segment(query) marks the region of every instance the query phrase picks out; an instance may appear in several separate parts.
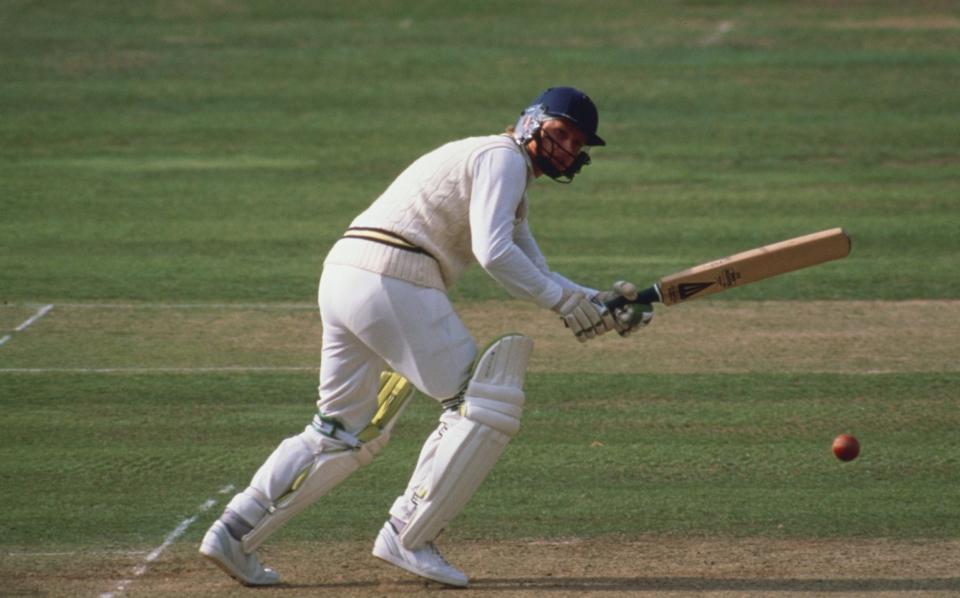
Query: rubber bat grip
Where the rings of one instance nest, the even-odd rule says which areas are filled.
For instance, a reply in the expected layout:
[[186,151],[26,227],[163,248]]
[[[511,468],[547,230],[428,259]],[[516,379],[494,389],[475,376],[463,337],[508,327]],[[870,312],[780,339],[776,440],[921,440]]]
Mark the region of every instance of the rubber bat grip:
[[660,302],[661,298],[656,285],[653,285],[639,292],[636,300],[631,301],[622,295],[610,301],[605,303],[606,307],[612,312],[629,304],[650,304]]

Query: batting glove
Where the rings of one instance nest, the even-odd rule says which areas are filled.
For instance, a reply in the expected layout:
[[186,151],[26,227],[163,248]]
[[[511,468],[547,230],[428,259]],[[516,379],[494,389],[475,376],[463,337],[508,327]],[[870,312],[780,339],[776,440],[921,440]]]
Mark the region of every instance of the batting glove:
[[553,309],[560,315],[565,326],[572,331],[578,341],[583,342],[601,335],[610,330],[616,329],[614,320],[604,305],[596,297],[588,298],[581,291],[565,292],[563,297]]
[[[654,314],[652,304],[629,303],[616,309],[610,315],[608,310],[605,320],[610,319],[612,328],[621,336],[625,337],[643,328],[652,321]],[[618,281],[613,284],[612,290],[599,292],[594,298],[604,305],[611,301],[622,297],[631,302],[636,301],[638,296],[638,289],[634,284],[624,281]]]

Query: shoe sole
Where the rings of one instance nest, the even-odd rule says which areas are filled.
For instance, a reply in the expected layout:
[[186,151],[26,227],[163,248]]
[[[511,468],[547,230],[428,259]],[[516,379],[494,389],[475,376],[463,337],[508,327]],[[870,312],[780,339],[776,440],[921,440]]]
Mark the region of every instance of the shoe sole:
[[242,577],[230,567],[228,563],[218,557],[219,552],[216,548],[210,549],[207,544],[203,544],[200,549],[201,555],[220,569],[229,576],[243,585],[250,587],[259,587],[277,585],[279,581],[271,583],[260,584],[248,581]]
[[215,565],[225,573],[243,585],[252,585],[237,575],[224,563],[220,559],[213,555],[204,553],[201,550],[201,554],[209,561]]
[[448,579],[430,575],[414,569],[405,561],[395,556],[390,551],[383,551],[386,553],[380,553],[376,544],[372,553],[375,557],[404,570],[416,576],[443,584],[455,587],[467,587],[469,582]]

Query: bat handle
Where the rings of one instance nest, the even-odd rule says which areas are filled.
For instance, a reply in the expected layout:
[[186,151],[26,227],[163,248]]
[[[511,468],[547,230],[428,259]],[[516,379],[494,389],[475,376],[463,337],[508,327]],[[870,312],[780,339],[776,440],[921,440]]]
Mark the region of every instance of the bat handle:
[[657,283],[639,292],[636,300],[630,301],[625,296],[620,296],[610,301],[605,303],[608,310],[612,312],[629,304],[649,304],[661,302],[662,298],[659,287],[659,283]]

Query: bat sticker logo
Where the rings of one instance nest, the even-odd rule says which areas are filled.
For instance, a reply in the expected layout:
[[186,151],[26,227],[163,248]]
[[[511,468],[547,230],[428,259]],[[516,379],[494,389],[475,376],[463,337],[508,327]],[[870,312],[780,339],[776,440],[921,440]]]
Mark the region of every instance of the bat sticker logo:
[[741,277],[741,273],[731,267],[723,270],[718,280],[719,284],[725,288],[733,287]]
[[680,283],[678,286],[679,295],[681,300],[686,300],[714,284],[714,282],[700,282],[696,283]]

